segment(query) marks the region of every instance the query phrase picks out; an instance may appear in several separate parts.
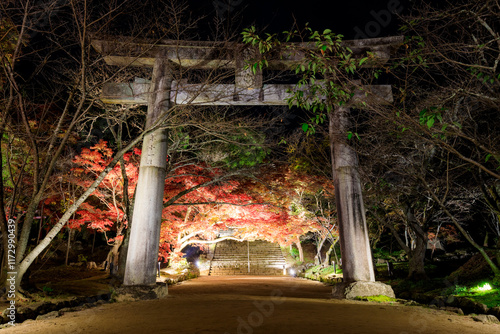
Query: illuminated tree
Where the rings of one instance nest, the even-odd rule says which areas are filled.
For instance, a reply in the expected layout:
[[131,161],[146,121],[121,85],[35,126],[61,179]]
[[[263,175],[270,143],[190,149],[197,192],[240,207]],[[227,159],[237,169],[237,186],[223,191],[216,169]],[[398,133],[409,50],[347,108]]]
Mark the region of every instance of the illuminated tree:
[[[254,240],[261,239],[286,245],[297,243],[300,250],[300,236],[310,232],[322,233],[319,222],[323,222],[322,217],[318,217],[306,207],[306,197],[321,190],[331,191],[329,180],[323,180],[292,171],[285,167],[264,169],[258,174],[263,178],[259,180],[242,178],[241,172],[210,167],[204,163],[173,165],[166,179],[164,195],[165,207],[163,207],[160,252],[160,258],[178,260],[183,249],[189,245],[201,245],[218,242],[230,238],[238,240]],[[113,235],[107,238],[116,260],[129,218],[125,215],[123,180],[120,166],[115,166],[76,213],[77,217],[69,222],[69,228],[78,228],[83,225],[103,233],[111,230]],[[92,181],[108,164],[114,155],[105,142],[103,140],[90,148],[86,148],[73,160],[76,165],[69,181],[75,183],[85,190]],[[137,180],[140,149],[124,154],[125,168],[129,182],[128,192],[132,197]],[[220,231],[232,228],[235,232],[232,237],[216,238]]]
[[[125,230],[129,219],[127,215],[128,196],[133,197],[138,177],[140,150],[135,149],[131,152],[125,153],[121,162],[110,171],[89,198],[96,204],[92,205],[89,201],[83,203],[76,212],[77,218],[69,221],[68,228],[81,228],[82,225],[105,234],[107,243],[112,247],[110,254],[110,262],[117,268],[119,250],[125,235]],[[93,181],[106,167],[112,159],[114,153],[102,139],[99,143],[90,148],[84,148],[81,153],[73,161],[75,165],[69,181],[76,184],[83,189],[87,189]],[[110,236],[106,235],[108,231],[112,231]],[[125,170],[125,177],[121,171]]]

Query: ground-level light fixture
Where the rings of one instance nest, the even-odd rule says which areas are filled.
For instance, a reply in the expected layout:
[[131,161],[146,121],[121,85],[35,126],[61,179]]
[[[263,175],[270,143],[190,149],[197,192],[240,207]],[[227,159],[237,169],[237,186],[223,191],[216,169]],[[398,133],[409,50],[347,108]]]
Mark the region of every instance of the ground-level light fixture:
[[481,286],[478,286],[477,290],[478,289],[480,291],[487,291],[492,290],[492,288],[490,284],[489,283],[485,283]]

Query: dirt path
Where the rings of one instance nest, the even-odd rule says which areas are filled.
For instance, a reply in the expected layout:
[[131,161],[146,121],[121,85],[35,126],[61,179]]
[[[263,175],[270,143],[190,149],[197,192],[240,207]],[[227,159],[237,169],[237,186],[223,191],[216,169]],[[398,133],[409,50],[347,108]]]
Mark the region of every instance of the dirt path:
[[173,333],[180,334],[195,333],[199,334],[218,333],[226,334],[277,333],[289,334],[298,333],[396,333],[404,334],[411,333],[500,333],[500,325],[484,324],[475,322],[469,317],[456,315],[424,308],[329,299],[331,288],[317,282],[286,277],[263,277],[234,276],[230,277],[203,277],[182,283],[170,288],[168,299],[107,304],[80,312],[66,314],[58,318],[38,321],[33,321],[10,328],[1,330],[1,334],[14,333],[135,333]]

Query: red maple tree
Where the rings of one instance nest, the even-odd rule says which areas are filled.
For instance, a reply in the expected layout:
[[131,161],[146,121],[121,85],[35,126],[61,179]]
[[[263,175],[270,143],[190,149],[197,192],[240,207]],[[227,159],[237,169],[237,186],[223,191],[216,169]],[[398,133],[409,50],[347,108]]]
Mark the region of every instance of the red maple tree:
[[[88,200],[82,204],[76,213],[77,218],[68,221],[68,228],[79,229],[84,225],[88,228],[98,231],[104,234],[107,242],[111,249],[108,261],[117,263],[119,249],[123,240],[128,221],[127,212],[124,196],[124,177],[119,163],[107,175]],[[75,166],[72,170],[71,181],[84,189],[92,183],[96,176],[104,170],[113,157],[113,152],[107,145],[106,141],[100,140],[97,144],[89,148],[83,148],[80,154],[73,159]],[[123,156],[126,176],[128,180],[128,193],[132,198],[138,178],[139,164],[141,151],[137,148]]]
[[[319,219],[306,209],[297,210],[297,195],[324,185],[318,178],[307,178],[286,168],[280,168],[273,171],[262,170],[262,180],[244,179],[219,168],[214,168],[204,163],[172,165],[165,183],[159,258],[165,261],[170,258],[176,260],[182,256],[181,251],[188,245],[202,245],[230,238],[240,240],[250,240],[263,239],[283,245],[300,242],[300,236],[308,232],[320,230]],[[105,234],[108,242],[116,254],[122,241],[128,218],[125,213],[123,194],[123,177],[120,166],[116,166],[109,174],[88,200],[77,210],[77,218],[70,221],[69,228],[79,228],[83,225]],[[93,176],[103,170],[112,156],[112,150],[108,148],[106,142],[100,141],[97,145],[82,150],[81,154],[74,159],[73,182],[85,188]],[[138,177],[140,150],[136,149],[124,156],[126,174],[129,182],[128,193],[133,196]],[[218,238],[220,231],[229,229],[235,231],[232,236]]]

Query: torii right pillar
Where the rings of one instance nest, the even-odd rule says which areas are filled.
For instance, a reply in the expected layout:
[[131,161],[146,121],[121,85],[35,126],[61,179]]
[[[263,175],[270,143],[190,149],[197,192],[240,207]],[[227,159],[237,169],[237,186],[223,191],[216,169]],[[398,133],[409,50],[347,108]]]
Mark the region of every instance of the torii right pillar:
[[339,223],[339,236],[342,259],[343,283],[338,284],[333,287],[333,297],[353,299],[359,296],[385,295],[394,298],[395,296],[390,286],[379,282],[375,282],[375,277],[362,194],[361,183],[358,168],[358,158],[356,152],[348,143],[348,132],[350,128],[350,108],[346,106],[339,106],[329,116],[329,132],[333,174],[338,219]]

